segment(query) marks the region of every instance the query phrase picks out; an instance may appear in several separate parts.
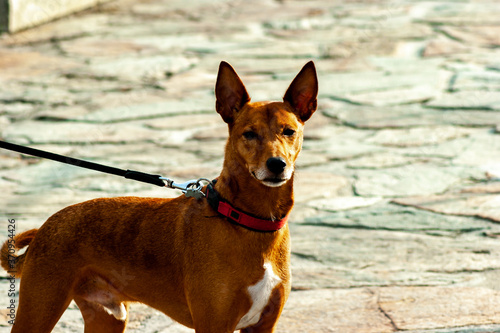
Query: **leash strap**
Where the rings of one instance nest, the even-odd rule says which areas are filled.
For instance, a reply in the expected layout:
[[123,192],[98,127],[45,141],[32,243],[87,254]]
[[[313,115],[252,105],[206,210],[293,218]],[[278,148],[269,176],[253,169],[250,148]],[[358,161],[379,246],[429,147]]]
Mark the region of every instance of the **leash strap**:
[[0,141],[0,147],[9,150],[25,154],[56,161],[84,168],[106,173],[124,177],[130,179],[163,187],[165,187],[165,184],[160,175],[156,175],[130,170],[126,170],[108,166],[83,160],[65,156],[40,150],[28,147],[18,145],[3,141]]

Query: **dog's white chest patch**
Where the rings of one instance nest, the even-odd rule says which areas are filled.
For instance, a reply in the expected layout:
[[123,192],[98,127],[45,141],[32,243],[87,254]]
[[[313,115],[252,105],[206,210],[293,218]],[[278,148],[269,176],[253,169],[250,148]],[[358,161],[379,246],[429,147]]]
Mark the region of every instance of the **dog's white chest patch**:
[[265,270],[263,278],[254,285],[248,287],[248,292],[251,298],[252,304],[250,309],[241,319],[236,328],[237,329],[242,329],[257,324],[260,318],[262,312],[268,303],[273,290],[281,280],[273,271],[271,263],[267,262],[263,266]]

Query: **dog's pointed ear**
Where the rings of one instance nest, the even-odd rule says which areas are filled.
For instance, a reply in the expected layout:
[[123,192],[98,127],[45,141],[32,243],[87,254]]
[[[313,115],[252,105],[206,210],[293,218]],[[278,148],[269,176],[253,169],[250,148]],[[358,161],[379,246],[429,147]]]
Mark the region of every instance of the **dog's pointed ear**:
[[224,61],[220,63],[215,89],[216,101],[216,109],[226,123],[231,123],[234,118],[234,114],[240,110],[246,103],[250,101],[250,98],[241,80],[233,68],[228,63]]
[[284,96],[284,101],[289,103],[301,120],[304,122],[309,119],[316,110],[317,106],[318,83],[316,71],[314,63],[310,60],[302,69],[292,82],[289,87]]

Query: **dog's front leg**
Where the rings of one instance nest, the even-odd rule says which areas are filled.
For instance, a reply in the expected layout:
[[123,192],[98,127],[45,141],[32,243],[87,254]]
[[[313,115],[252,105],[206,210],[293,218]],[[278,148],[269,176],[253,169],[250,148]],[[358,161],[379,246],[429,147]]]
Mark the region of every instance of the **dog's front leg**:
[[206,315],[199,315],[194,316],[194,328],[196,333],[233,333],[236,329],[236,323],[233,319],[229,309],[227,309],[226,314],[215,314],[215,312],[210,310],[207,307],[205,310]]
[[241,330],[240,333],[271,333],[275,332],[277,326],[278,320],[280,316],[289,293],[289,291],[286,286],[281,285],[274,290],[268,304],[264,309],[261,315],[260,319],[258,323],[250,327]]
[[[216,287],[207,281],[213,287],[205,289],[209,291],[202,292],[202,287],[197,289],[198,293],[189,292],[188,301],[194,328],[196,333],[232,333],[236,330],[238,322],[251,305],[245,293],[236,290],[230,287],[230,281],[225,281],[228,283],[215,283]],[[226,284],[226,289],[222,286]]]

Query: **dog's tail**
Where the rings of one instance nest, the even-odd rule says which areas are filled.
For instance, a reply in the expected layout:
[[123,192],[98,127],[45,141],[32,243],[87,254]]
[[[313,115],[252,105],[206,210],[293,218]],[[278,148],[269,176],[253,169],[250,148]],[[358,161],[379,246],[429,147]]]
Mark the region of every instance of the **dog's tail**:
[[38,229],[31,229],[13,237],[8,239],[3,245],[0,251],[0,259],[1,265],[9,274],[13,275],[17,278],[21,277],[22,272],[22,268],[25,260],[26,252],[20,255],[17,255],[17,250],[21,249],[29,245],[32,240],[34,239]]

